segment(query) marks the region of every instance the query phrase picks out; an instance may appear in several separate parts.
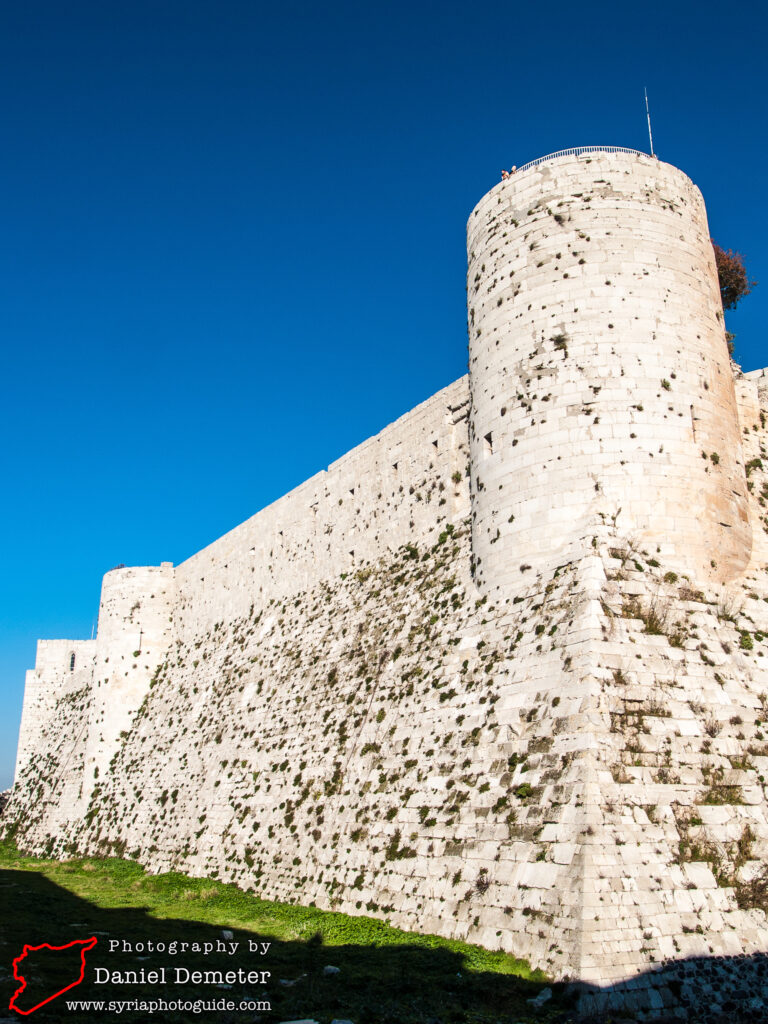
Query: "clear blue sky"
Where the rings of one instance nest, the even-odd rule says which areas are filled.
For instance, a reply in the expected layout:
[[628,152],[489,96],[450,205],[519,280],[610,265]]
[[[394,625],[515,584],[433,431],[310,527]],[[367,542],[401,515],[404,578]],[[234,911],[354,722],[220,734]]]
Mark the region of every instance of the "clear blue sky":
[[474,203],[498,180],[500,169],[565,147],[593,143],[648,148],[642,88],[650,90],[657,153],[686,171],[704,192],[714,238],[745,253],[752,275],[764,282],[729,320],[745,370],[763,365],[768,283],[765,201],[766,117],[764,50],[768,17],[760,4],[515,2],[261,3],[251,0],[133,0],[129,3],[27,0],[0,5],[0,195],[3,241],[0,251],[0,326],[3,354],[0,631],[0,789],[11,782],[25,670],[33,665],[36,637],[89,637],[98,606],[101,575],[116,564],[178,563],[466,371],[464,225]]

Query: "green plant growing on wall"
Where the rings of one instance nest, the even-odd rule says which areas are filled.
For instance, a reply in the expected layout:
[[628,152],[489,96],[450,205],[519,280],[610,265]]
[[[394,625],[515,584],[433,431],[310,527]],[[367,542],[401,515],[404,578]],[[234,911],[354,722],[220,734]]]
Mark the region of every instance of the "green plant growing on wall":
[[[723,311],[734,309],[742,299],[751,293],[753,287],[758,283],[754,280],[750,281],[744,263],[743,255],[732,250],[724,250],[712,239]],[[729,354],[733,355],[734,345],[734,335],[726,330],[726,338]]]

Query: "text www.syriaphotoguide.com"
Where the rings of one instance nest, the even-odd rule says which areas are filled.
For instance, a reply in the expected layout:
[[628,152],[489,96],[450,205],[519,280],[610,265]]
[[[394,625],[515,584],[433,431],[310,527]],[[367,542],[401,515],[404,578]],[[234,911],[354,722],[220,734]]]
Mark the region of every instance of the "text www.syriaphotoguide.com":
[[269,1001],[244,1000],[238,1003],[232,1000],[221,999],[215,1000],[137,1000],[96,1001],[98,1000],[66,1001],[67,1008],[72,1011],[106,1011],[118,1014],[131,1011],[138,1011],[152,1014],[173,1011],[184,1011],[196,1014],[204,1012],[221,1011],[268,1011],[272,1009]]

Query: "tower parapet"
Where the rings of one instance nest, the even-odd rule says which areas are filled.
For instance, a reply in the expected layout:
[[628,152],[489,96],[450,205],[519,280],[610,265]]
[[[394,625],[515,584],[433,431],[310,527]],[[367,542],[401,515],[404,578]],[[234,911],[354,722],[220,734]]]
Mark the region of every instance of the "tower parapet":
[[682,171],[648,156],[626,151],[572,151],[529,165],[492,189],[475,208],[468,223],[468,304],[470,359],[473,553],[479,587],[508,595],[527,583],[526,572],[553,567],[575,556],[601,521],[615,520],[620,531],[653,546],[666,563],[699,579],[730,580],[747,566],[751,545],[746,486],[735,399],[713,252],[701,193]]

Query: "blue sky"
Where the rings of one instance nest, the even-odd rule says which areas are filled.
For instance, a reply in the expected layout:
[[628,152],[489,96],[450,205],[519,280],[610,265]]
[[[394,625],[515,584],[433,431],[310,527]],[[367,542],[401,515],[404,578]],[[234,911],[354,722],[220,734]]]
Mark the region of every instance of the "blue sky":
[[514,2],[262,3],[239,0],[133,0],[130,4],[33,0],[0,6],[0,208],[0,327],[3,359],[1,532],[4,550],[0,597],[0,789],[11,783],[25,671],[34,664],[36,637],[90,637],[103,573],[114,565],[181,561],[466,371],[464,226],[470,210],[507,167],[562,148],[593,143],[648,148],[642,87],[648,86],[657,154],[686,171],[705,193],[713,237],[745,254],[751,275],[764,282],[729,319],[744,369],[768,364],[763,347],[768,302],[764,46],[768,17],[760,5],[695,3],[635,5],[595,2],[522,5]]

